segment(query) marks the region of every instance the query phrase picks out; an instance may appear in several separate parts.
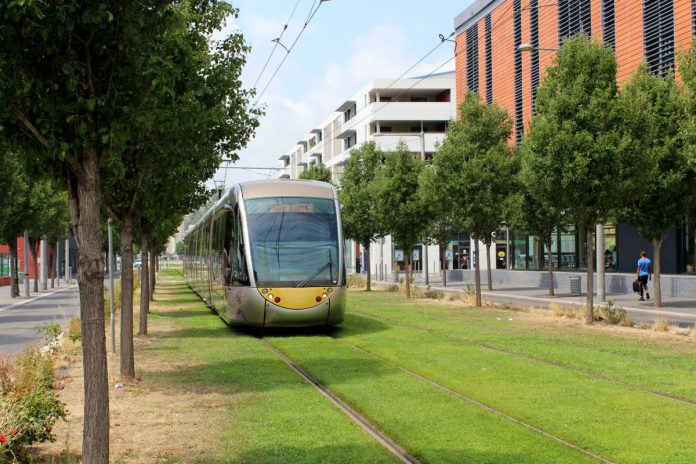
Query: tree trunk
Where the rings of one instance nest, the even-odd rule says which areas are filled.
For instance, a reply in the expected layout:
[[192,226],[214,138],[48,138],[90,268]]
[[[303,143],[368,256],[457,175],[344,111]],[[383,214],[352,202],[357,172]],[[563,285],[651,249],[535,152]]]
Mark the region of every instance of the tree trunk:
[[[154,302],[154,294],[156,283],[157,258],[157,256],[154,249],[149,251],[150,259],[150,266],[149,273],[150,271],[149,291],[149,300]],[[149,312],[149,303],[148,305],[148,314]]]
[[412,250],[405,247],[406,259],[406,265],[405,282],[406,294],[407,298],[410,298],[410,290],[411,258],[411,254]]
[[586,307],[585,322],[588,326],[593,324],[593,313],[594,309],[593,304],[593,296],[594,254],[594,243],[593,239],[594,225],[592,224],[586,227],[587,255],[587,281],[586,290],[587,294],[586,301]]
[[9,244],[10,251],[11,281],[11,298],[15,298],[19,296],[18,280],[17,251],[16,242],[16,238],[13,242],[12,239]]
[[442,246],[440,246],[441,265],[443,278],[443,286],[446,287],[447,285],[446,272],[447,268],[446,253],[446,249]]
[[371,291],[371,270],[369,267],[371,267],[371,261],[369,241],[368,242],[367,241],[368,245],[364,250],[365,250],[365,261],[369,264],[367,275],[366,291]]
[[490,249],[491,245],[492,244],[486,243],[487,265],[487,277],[488,281],[487,286],[488,291],[492,291],[493,290],[492,283],[492,269],[490,257]]
[[553,253],[551,247],[551,243],[550,236],[547,236],[546,243],[548,263],[547,267],[548,269],[549,291],[550,297],[555,295],[554,287],[553,268]]
[[474,240],[475,248],[474,264],[475,272],[475,307],[482,307],[481,287],[480,264],[479,247],[479,243],[478,238],[472,239]]
[[134,366],[133,327],[133,223],[132,214],[125,212],[121,226],[121,250],[122,258],[121,281],[121,301],[120,324],[120,372],[121,376],[130,379],[135,377]]
[[148,245],[148,241],[144,234],[141,240],[141,286],[139,324],[139,335],[147,335],[147,315],[149,311],[149,280]]
[[33,288],[34,293],[38,293],[39,289],[39,273],[37,255],[37,248],[39,241],[30,239],[30,243],[31,257],[32,262],[34,271],[34,290]]
[[653,305],[656,309],[661,307],[661,287],[660,278],[661,272],[660,267],[661,247],[663,242],[662,238],[652,240],[653,254]]
[[108,378],[106,357],[104,313],[104,268],[101,255],[102,245],[100,182],[100,162],[94,146],[89,146],[83,149],[79,180],[71,174],[68,181],[68,190],[70,198],[70,215],[73,234],[78,247],[78,279],[80,297],[83,358],[84,397],[83,461],[86,464],[107,464],[109,459],[109,409]]

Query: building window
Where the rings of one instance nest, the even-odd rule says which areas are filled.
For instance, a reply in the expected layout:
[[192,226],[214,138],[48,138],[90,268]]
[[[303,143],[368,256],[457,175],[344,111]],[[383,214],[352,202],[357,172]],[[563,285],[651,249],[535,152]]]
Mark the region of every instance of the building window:
[[485,67],[486,89],[486,100],[487,104],[492,104],[493,100],[492,73],[492,48],[491,27],[492,29],[491,20],[491,16],[489,13],[485,18]]
[[602,0],[601,7],[602,33],[604,44],[615,50],[615,33],[614,0]]
[[348,122],[351,119],[356,115],[356,105],[352,105],[350,108],[344,111],[344,122]]
[[478,77],[478,26],[474,25],[466,31],[466,83],[468,91],[478,92],[479,88]]
[[344,149],[349,149],[355,145],[356,145],[357,141],[357,136],[356,134],[352,134],[352,135],[344,139]]
[[380,102],[391,102],[392,100],[392,98],[387,96],[380,96]]
[[674,65],[675,52],[674,51],[674,19],[673,0],[644,0],[643,5],[644,46],[646,59],[653,73],[664,77]]
[[530,0],[529,6],[530,12],[530,38],[532,47],[530,59],[531,63],[530,75],[531,93],[531,111],[532,117],[536,115],[535,103],[537,91],[539,84],[539,42],[538,27],[539,23],[538,18],[538,0]]
[[584,32],[589,35],[591,31],[591,13],[590,0],[559,0],[558,5],[559,42],[562,43],[563,39],[570,37],[579,33]]
[[515,140],[518,145],[522,141],[524,123],[523,121],[522,74],[522,62],[521,53],[518,48],[521,43],[521,0],[513,0],[513,21],[514,43],[513,53],[514,63],[514,90],[515,122]]
[[424,97],[412,96],[410,99],[411,102],[426,102],[428,101],[427,97]]
[[385,132],[392,132],[392,127],[390,126],[381,126],[380,128],[380,132],[384,133]]

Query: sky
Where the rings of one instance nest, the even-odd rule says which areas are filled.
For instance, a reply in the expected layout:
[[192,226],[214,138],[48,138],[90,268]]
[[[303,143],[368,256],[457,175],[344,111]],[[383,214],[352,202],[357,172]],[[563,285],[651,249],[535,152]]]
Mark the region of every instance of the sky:
[[[393,79],[400,76],[440,43],[439,34],[449,36],[453,30],[455,17],[471,4],[473,0],[436,0],[429,2],[410,0],[331,0],[322,2],[289,54],[279,45],[271,56],[275,44],[272,40],[281,36],[280,44],[290,48],[319,0],[232,0],[233,6],[239,9],[238,18],[229,21],[222,35],[239,29],[252,49],[242,74],[244,88],[251,88],[257,83],[258,94],[267,86],[259,103],[265,104],[266,114],[261,120],[254,139],[238,153],[240,159],[231,166],[273,168],[278,166],[278,158],[291,150],[297,141],[303,139],[342,103],[372,79]],[[445,42],[404,77],[428,74],[454,56],[454,43]],[[278,177],[278,171],[237,169],[220,169],[215,176],[215,180],[224,180],[226,188],[239,181]],[[437,72],[454,70],[453,60]],[[273,79],[268,83],[284,57],[284,62]],[[261,72],[270,55],[265,72]]]

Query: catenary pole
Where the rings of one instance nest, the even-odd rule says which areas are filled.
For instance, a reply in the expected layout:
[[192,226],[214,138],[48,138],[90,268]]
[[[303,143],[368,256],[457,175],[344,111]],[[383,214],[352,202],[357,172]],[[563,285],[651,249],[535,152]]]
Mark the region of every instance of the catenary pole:
[[46,239],[45,237],[40,241],[41,265],[41,271],[40,276],[41,290],[47,290],[47,268],[48,264],[47,247]]
[[114,292],[114,270],[113,239],[113,231],[112,220],[110,217],[108,220],[108,265],[109,281],[110,303],[110,318],[111,340],[111,349],[112,353],[115,353],[115,315]]
[[29,282],[30,278],[29,265],[29,255],[30,251],[29,238],[29,234],[28,230],[24,230],[24,276],[25,296],[28,297],[30,296],[30,286]]
[[[596,255],[597,277],[597,295],[599,302],[603,302],[606,300],[605,289],[605,241],[604,224],[596,224]],[[587,238],[591,241],[591,236]]]
[[[424,281],[427,288],[429,285],[428,252],[428,245],[424,239],[423,244],[423,267]],[[423,122],[421,119],[421,131],[420,135],[421,141],[421,158],[424,163],[426,158],[425,151],[425,135],[423,126]]]
[[65,277],[65,283],[69,285],[70,277],[69,273],[70,267],[70,263],[69,265],[70,258],[69,247],[69,243],[70,239],[68,235],[65,241],[65,255],[64,259],[65,265],[64,273]]

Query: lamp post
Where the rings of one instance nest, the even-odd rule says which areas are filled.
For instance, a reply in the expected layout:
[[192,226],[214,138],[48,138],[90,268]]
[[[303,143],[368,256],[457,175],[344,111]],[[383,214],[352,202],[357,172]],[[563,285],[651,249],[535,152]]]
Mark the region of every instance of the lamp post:
[[[426,287],[429,287],[429,280],[428,257],[428,247],[427,240],[423,240],[423,266],[424,280]],[[425,134],[423,125],[423,121],[421,119],[421,130],[420,134],[421,142],[421,158],[424,163],[426,158],[425,151]]]

